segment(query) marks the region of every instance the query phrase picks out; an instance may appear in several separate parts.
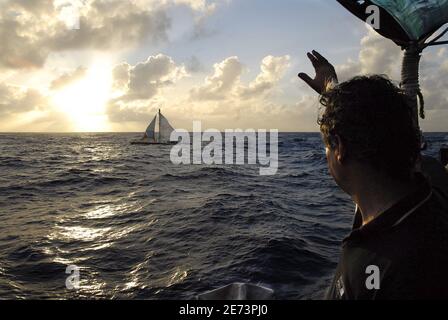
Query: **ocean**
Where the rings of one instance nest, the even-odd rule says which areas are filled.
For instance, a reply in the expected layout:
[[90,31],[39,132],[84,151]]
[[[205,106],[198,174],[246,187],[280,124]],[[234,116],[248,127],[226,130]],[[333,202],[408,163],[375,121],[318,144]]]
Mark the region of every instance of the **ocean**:
[[[278,299],[320,299],[328,286],[337,263],[341,241],[350,230],[354,207],[349,197],[339,190],[328,173],[323,145],[317,133],[286,133],[279,136],[279,169],[275,176],[260,176],[257,165],[234,166],[174,165],[169,161],[170,146],[133,146],[128,142],[141,134],[0,134],[0,299],[194,299],[198,294],[235,282],[248,282],[272,288]],[[443,143],[448,143],[448,134],[428,134],[429,149],[426,153],[435,156]],[[68,289],[66,268],[72,264],[79,268],[79,289]]]

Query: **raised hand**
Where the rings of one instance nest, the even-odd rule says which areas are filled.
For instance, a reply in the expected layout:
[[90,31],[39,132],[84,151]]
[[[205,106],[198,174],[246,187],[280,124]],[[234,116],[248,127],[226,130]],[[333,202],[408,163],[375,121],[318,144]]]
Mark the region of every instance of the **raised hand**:
[[335,69],[332,64],[328,62],[329,61],[316,51],[314,49],[311,53],[306,53],[311,62],[315,70],[316,74],[315,78],[313,80],[307,73],[299,73],[298,76],[317,92],[321,94],[326,90],[328,83],[335,81],[336,82],[338,81],[337,76]]

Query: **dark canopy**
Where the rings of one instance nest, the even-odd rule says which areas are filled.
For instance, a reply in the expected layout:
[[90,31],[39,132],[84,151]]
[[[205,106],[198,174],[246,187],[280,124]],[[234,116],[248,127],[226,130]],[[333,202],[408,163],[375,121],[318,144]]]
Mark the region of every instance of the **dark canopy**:
[[370,5],[375,5],[379,7],[381,11],[380,29],[376,30],[382,35],[394,41],[399,45],[403,45],[412,41],[417,41],[421,40],[435,32],[443,25],[448,22],[448,0],[367,0],[363,1],[355,0],[336,0],[355,15],[365,22],[370,14],[366,13],[366,8]]

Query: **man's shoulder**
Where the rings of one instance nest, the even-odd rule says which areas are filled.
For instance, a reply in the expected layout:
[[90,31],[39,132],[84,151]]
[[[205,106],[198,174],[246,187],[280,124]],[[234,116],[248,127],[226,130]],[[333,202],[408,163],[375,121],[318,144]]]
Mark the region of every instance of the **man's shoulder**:
[[442,241],[446,241],[446,250],[448,250],[448,196],[442,191],[437,188],[432,188],[432,193],[430,199],[420,208],[414,214],[408,221],[401,226],[403,228],[412,228],[414,232],[421,235],[424,241],[435,240],[439,239]]
[[433,210],[437,212],[442,213],[441,214],[440,218],[444,218],[448,217],[448,194],[442,189],[436,186],[432,186],[432,196],[428,204],[430,206],[430,210]]
[[448,174],[447,170],[439,161],[432,157],[424,156],[422,158],[422,168],[424,175],[429,181],[432,187],[442,193],[448,198]]

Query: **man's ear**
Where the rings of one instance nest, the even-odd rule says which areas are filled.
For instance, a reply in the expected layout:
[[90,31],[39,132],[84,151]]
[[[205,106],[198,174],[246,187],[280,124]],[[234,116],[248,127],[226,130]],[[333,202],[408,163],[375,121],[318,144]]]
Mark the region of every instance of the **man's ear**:
[[343,141],[339,135],[336,135],[335,138],[336,145],[335,148],[335,154],[337,161],[341,164],[343,164],[345,162],[346,158],[346,149],[345,145]]

